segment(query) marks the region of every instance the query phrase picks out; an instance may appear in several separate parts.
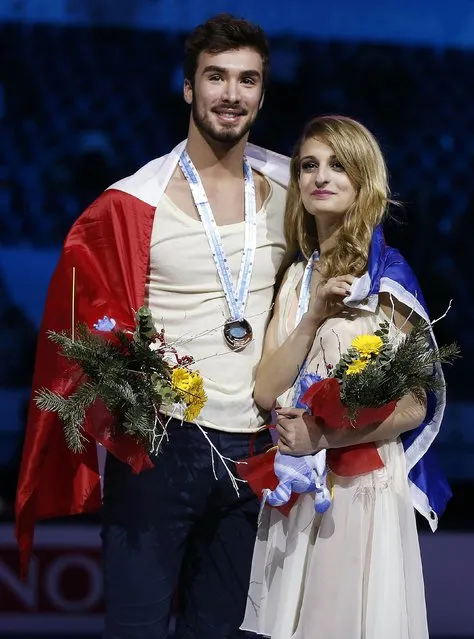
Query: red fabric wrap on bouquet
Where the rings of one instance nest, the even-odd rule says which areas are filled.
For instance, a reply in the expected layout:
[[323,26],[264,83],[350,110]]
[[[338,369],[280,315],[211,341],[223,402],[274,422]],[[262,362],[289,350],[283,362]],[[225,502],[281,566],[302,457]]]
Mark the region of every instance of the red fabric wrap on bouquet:
[[[266,489],[274,490],[277,486],[279,482],[274,470],[274,463],[277,447],[273,447],[267,451],[247,458],[236,464],[236,468],[239,475],[243,480],[247,481],[250,487],[259,499],[261,499],[263,490]],[[276,508],[287,517],[299,494],[292,494],[290,500],[285,504]]]
[[329,469],[337,475],[345,477],[350,477],[364,474],[383,467],[384,465],[374,443],[366,443],[364,444],[354,445],[340,448],[328,449],[326,458]]
[[131,436],[116,429],[116,418],[107,408],[102,399],[98,399],[87,411],[84,429],[91,438],[100,444],[119,460],[129,465],[135,474],[137,474],[144,470],[155,467],[143,446]]
[[[375,408],[364,408],[358,411],[355,419],[351,421],[347,409],[341,401],[339,381],[334,378],[327,378],[314,384],[304,393],[301,400],[310,410],[312,414],[322,420],[326,428],[333,429],[364,428],[383,421],[392,413],[396,405],[396,400],[381,407]],[[336,474],[342,476],[354,476],[370,472],[384,466],[374,442],[327,450],[327,459],[329,468]]]

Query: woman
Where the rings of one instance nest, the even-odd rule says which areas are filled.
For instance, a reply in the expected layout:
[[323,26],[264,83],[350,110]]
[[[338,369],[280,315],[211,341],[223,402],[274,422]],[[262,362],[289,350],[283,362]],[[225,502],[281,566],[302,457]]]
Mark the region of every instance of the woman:
[[[375,446],[384,467],[369,467],[365,473],[339,476],[329,468],[333,500],[325,514],[314,514],[314,495],[302,494],[286,517],[276,509],[264,508],[255,549],[247,609],[242,628],[276,639],[428,639],[428,633],[421,563],[413,505],[428,517],[434,529],[450,491],[431,460],[427,470],[427,451],[438,430],[444,406],[444,391],[421,406],[411,395],[402,398],[388,417],[369,428],[331,431],[303,410],[294,408],[299,395],[298,378],[299,369],[325,376],[358,334],[373,333],[384,319],[395,323],[398,340],[409,330],[416,315],[428,319],[417,281],[399,253],[385,246],[380,226],[389,202],[386,167],[379,146],[371,133],[360,124],[346,117],[326,116],[309,121],[292,159],[286,210],[286,231],[289,243],[304,256],[289,268],[283,281],[269,328],[255,387],[255,400],[267,410],[277,405],[280,453],[306,455],[325,448],[347,453],[355,445]],[[421,476],[429,489],[424,492],[416,485]]]

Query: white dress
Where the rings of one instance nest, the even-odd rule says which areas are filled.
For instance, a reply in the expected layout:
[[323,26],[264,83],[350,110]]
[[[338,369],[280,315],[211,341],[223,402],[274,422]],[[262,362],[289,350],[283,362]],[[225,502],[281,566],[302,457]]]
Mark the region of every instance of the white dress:
[[[421,561],[414,511],[409,490],[403,447],[398,440],[378,442],[378,451],[384,463],[384,468],[352,478],[331,475],[334,487],[332,504],[324,516],[314,513],[314,494],[301,495],[287,518],[275,509],[265,507],[259,527],[254,553],[249,591],[243,629],[276,639],[429,639]],[[325,362],[334,365],[356,335],[373,332],[385,317],[380,309],[377,313],[348,310],[345,314],[326,321],[320,329],[308,359],[308,370],[326,376]],[[284,341],[294,325],[297,303],[296,288],[303,274],[304,263],[293,265],[280,295],[279,342]],[[279,400],[282,406],[289,405],[292,399],[289,392]]]

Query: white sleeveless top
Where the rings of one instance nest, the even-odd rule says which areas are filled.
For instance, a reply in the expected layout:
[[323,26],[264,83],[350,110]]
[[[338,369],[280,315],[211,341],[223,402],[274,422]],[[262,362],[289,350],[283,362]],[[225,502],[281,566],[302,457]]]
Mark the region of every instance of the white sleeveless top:
[[[275,280],[285,252],[283,221],[286,190],[266,177],[270,185],[270,192],[257,216],[257,245],[249,294],[245,315],[253,329],[253,341],[241,352],[232,352],[223,340],[222,325],[229,316],[229,311],[202,223],[192,218],[177,207],[165,193],[156,208],[151,242],[150,265],[147,287],[148,302],[157,328],[164,326],[166,342],[190,339],[177,350],[181,354],[190,354],[195,360],[194,368],[201,372],[208,399],[197,421],[200,425],[224,431],[241,432],[257,431],[264,425],[266,417],[256,405],[253,399],[255,372],[262,353],[264,334],[271,309]],[[239,273],[244,242],[244,222],[218,227],[235,286]]]

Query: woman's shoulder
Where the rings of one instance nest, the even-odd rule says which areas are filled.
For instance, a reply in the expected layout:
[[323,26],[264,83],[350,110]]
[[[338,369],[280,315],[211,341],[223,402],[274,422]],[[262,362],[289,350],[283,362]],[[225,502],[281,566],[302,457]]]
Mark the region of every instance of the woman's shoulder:
[[414,310],[423,316],[427,313],[426,308],[426,303],[418,280],[415,273],[407,261],[398,250],[388,246],[383,265],[378,277],[379,295],[383,293],[391,295],[400,303]]
[[299,267],[297,262],[292,262],[285,272],[278,291],[278,301],[280,307],[285,306],[288,299],[295,292],[305,267]]
[[296,284],[301,277],[305,269],[307,262],[306,258],[300,253],[295,257],[294,261],[290,264],[285,273],[284,277],[284,281],[289,282],[294,282],[296,279]]
[[411,266],[398,249],[388,246],[387,245],[383,262],[381,276],[403,282],[407,279],[416,281],[416,276]]

